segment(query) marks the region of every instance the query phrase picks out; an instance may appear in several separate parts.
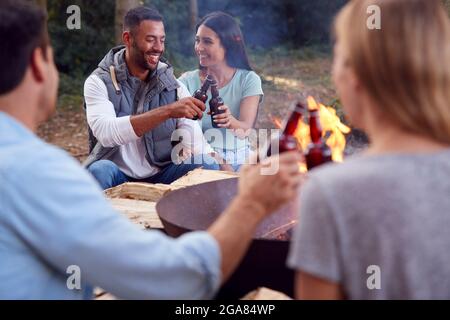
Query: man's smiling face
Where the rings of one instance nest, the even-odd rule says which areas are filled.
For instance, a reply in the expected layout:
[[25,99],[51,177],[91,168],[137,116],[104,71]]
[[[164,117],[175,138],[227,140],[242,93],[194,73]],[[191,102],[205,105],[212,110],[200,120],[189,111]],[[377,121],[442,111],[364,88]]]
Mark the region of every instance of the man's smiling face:
[[145,20],[131,32],[131,40],[130,57],[140,68],[152,71],[156,69],[165,48],[165,31],[163,22],[159,21]]

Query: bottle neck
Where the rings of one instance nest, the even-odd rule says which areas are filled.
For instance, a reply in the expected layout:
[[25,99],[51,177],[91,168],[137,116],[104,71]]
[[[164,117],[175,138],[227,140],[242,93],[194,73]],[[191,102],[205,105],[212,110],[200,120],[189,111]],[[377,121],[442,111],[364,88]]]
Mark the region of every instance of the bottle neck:
[[203,94],[206,94],[208,90],[210,85],[209,81],[205,80],[205,81],[201,87],[200,90]]
[[284,136],[285,135],[293,136],[294,135],[300,121],[302,121],[302,114],[295,111],[291,114],[291,115],[289,119],[283,132]]
[[299,125],[300,121],[302,121],[305,108],[299,103],[298,103],[293,111],[290,116],[283,132],[284,135],[294,136],[295,132],[297,129]]
[[217,88],[217,84],[211,84],[211,92],[212,98],[216,98],[219,97],[219,92]]
[[311,141],[314,143],[319,143],[321,140],[322,136],[322,132],[319,115],[317,110],[314,110],[310,111],[309,119],[310,131]]

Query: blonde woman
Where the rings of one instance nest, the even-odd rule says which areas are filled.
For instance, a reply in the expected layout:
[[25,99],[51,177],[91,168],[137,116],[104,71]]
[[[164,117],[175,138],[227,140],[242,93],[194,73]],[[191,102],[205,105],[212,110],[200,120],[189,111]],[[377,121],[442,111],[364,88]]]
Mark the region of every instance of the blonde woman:
[[[297,271],[296,294],[297,298],[332,299],[450,299],[450,62],[450,22],[441,0],[355,0],[349,2],[339,14],[335,23],[336,38],[334,68],[334,80],[348,118],[356,127],[363,128],[370,137],[371,145],[368,151],[340,165],[331,165],[312,171],[301,193],[301,216],[292,244],[288,264]],[[381,10],[381,30],[367,28],[367,7],[376,4]]]

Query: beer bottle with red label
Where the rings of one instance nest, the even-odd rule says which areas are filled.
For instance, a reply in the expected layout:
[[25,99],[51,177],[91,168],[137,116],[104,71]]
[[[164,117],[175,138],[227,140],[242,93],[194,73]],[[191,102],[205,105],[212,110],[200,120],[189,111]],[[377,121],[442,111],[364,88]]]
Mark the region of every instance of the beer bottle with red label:
[[332,161],[331,150],[322,139],[322,130],[320,122],[319,112],[316,108],[316,110],[309,110],[309,121],[311,142],[308,146],[305,153],[306,163],[308,170],[325,163]]

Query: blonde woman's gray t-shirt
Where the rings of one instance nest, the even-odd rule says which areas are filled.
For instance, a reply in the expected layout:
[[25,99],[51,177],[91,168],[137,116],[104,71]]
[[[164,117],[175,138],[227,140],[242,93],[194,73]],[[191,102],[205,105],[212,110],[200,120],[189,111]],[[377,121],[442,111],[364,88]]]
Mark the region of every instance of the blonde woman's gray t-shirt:
[[338,165],[328,165],[310,172],[310,177],[301,191],[300,218],[292,241],[288,263],[289,267],[341,284],[346,297],[350,299],[450,299],[450,150],[433,154],[409,155],[359,156]]

